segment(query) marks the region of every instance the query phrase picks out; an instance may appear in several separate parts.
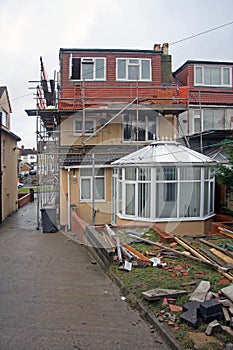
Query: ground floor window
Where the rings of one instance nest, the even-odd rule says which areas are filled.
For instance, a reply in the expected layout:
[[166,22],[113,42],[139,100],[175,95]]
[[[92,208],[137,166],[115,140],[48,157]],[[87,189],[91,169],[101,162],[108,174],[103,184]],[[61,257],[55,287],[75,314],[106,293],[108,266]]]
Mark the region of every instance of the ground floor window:
[[103,168],[95,169],[93,174],[92,168],[81,168],[80,171],[80,200],[83,201],[89,201],[93,200],[93,188],[94,190],[94,199],[97,200],[105,200],[105,172]]
[[116,201],[118,204],[116,210],[121,216],[147,219],[152,220],[162,219],[199,218],[213,214],[214,208],[214,175],[210,168],[198,167],[193,167],[155,167],[154,168],[132,167],[117,169],[116,183],[117,189],[116,188],[117,197]]

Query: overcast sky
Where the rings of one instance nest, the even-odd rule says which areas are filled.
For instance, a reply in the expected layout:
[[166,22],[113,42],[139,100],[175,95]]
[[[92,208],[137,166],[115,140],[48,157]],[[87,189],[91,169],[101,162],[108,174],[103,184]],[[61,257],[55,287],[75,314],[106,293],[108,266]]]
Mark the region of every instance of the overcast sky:
[[166,42],[170,43],[169,51],[172,56],[173,72],[187,60],[211,60],[233,62],[233,25],[229,25],[203,35],[175,44],[171,44],[177,41],[233,21],[233,0],[99,0],[90,0],[86,1],[76,0],[0,0],[0,31],[1,43],[0,66],[0,86],[7,86],[12,108],[11,123],[11,130],[23,140],[17,144],[29,148],[36,147],[36,128],[34,118],[26,116],[25,109],[36,108],[36,105],[32,89],[36,84],[29,84],[29,81],[37,81],[40,77],[40,57],[41,55],[49,78],[54,78],[54,72],[59,70],[58,59],[60,48],[108,48],[131,49],[153,49],[154,43],[162,43]]

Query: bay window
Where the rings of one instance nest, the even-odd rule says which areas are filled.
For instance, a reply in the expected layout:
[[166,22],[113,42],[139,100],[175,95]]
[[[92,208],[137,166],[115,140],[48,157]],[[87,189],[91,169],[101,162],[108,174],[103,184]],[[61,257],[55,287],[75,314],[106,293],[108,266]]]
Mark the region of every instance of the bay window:
[[153,221],[158,220],[173,220],[202,218],[213,214],[214,208],[214,174],[211,168],[199,166],[169,166],[145,167],[141,166],[135,167],[130,166],[117,169],[117,196],[119,201],[117,213],[122,217]]

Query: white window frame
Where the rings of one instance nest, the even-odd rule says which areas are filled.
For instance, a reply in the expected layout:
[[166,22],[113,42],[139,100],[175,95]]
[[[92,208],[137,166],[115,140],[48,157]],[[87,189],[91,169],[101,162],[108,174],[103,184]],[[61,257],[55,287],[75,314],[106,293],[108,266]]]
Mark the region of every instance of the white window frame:
[[[119,81],[150,81],[152,80],[151,67],[151,59],[149,58],[128,58],[121,57],[117,58],[116,59],[116,80]],[[119,61],[121,61],[124,60],[126,61],[126,74],[125,78],[119,78],[118,75],[118,67]],[[139,74],[138,79],[129,79],[129,67],[134,66],[134,65],[139,67]],[[142,76],[142,65],[143,61],[147,61],[150,63],[149,66],[149,78],[143,79]],[[130,63],[130,60],[136,60],[139,62],[137,63]]]
[[[201,86],[220,87],[232,87],[232,67],[225,66],[221,66],[211,65],[212,66],[207,65],[203,66],[199,65],[195,65],[197,66],[194,66],[194,86]],[[220,68],[221,74],[221,84],[206,84],[204,81],[204,74],[205,68]],[[225,84],[224,81],[224,69],[228,69],[229,73],[229,84]],[[201,81],[199,84],[197,81],[197,75],[196,71],[197,67],[199,69],[201,69]]]
[[[158,179],[157,174],[157,167],[152,167],[151,170],[150,178],[143,180],[139,180],[138,175],[138,168],[136,168],[137,173],[136,178],[126,178],[126,171],[127,167],[119,168],[117,178],[117,216],[121,218],[135,220],[154,222],[155,220],[159,222],[170,221],[190,221],[192,220],[199,221],[214,215],[214,199],[215,183],[214,176],[212,175],[205,179],[204,173],[207,169],[199,164],[197,171],[199,168],[198,176],[192,171],[193,167],[184,167],[191,173],[191,177],[181,177],[181,167],[177,167],[177,178],[173,180],[169,180],[164,178]],[[159,208],[156,203],[157,194],[157,183],[166,186],[167,183],[176,184],[177,188],[177,200],[175,201],[174,210],[175,215],[167,217],[158,216],[157,212]],[[181,204],[181,186],[187,184],[194,187],[194,185],[199,185],[197,215],[194,213],[193,202],[192,197],[190,197],[190,202],[187,202],[188,207],[184,214],[180,213],[182,209]],[[151,193],[149,202],[150,208],[150,217],[144,217],[139,215],[138,197],[139,193],[138,189],[139,183],[145,183],[149,184]],[[126,189],[126,185],[134,185],[134,214],[127,214]],[[205,199],[205,192],[204,183],[208,183],[208,195]],[[208,206],[208,212],[204,213],[204,198]],[[170,202],[164,198],[164,202],[168,206]],[[213,169],[208,169],[209,174],[213,174]],[[119,199],[122,199],[121,207],[119,207]],[[120,177],[120,170],[122,173],[122,177]],[[121,194],[120,191],[120,183],[121,185]],[[190,214],[188,215],[189,210],[191,210]]]
[[[84,203],[85,202],[91,202],[93,199],[93,176],[91,175],[81,175],[81,170],[84,169],[90,169],[92,173],[92,168],[80,168],[79,175],[79,179],[80,197],[80,202]],[[104,168],[95,168],[95,171],[97,171],[97,173],[95,176],[95,180],[100,178],[103,179],[104,183],[104,198],[94,198],[95,202],[104,202],[106,199],[106,172]],[[82,180],[89,180],[90,186],[90,198],[82,198]],[[102,175],[98,175],[98,170],[101,170],[99,169],[103,169],[104,174]]]
[[[85,118],[85,126],[84,135],[89,135],[93,133],[95,131],[96,127],[96,120],[92,118]],[[83,134],[83,130],[82,129],[78,130],[76,128],[76,121],[82,122],[81,123],[82,127],[83,125],[83,120],[80,116],[79,118],[74,118],[73,121],[73,135],[75,136],[79,136]],[[86,122],[90,122],[91,120],[93,123],[93,130],[90,130],[86,129]]]
[[[204,125],[204,120],[206,117],[204,116],[204,112],[208,110],[210,110],[210,108],[204,108],[200,109],[193,109],[193,133],[199,133],[201,132],[210,130],[212,128],[205,128]],[[224,117],[223,115],[224,121],[223,119],[224,124],[223,128],[219,128],[214,127],[214,129],[219,130],[226,130],[226,110],[223,108],[219,109],[224,112]],[[195,120],[199,120],[200,122],[200,131],[196,131],[195,126]],[[216,108],[211,109],[214,111]]]
[[[69,73],[69,79],[73,81],[84,81],[82,80],[89,81],[105,81],[106,79],[106,57],[73,57],[72,53],[70,56]],[[80,59],[80,79],[72,78],[72,67],[73,59]],[[83,77],[82,64],[86,64],[85,63],[93,64],[93,78],[87,78]],[[98,71],[96,67],[97,63],[97,60],[103,60],[103,77],[99,78],[98,79],[97,73]]]
[[3,109],[1,110],[2,114],[2,124],[3,126],[8,127],[8,113]]

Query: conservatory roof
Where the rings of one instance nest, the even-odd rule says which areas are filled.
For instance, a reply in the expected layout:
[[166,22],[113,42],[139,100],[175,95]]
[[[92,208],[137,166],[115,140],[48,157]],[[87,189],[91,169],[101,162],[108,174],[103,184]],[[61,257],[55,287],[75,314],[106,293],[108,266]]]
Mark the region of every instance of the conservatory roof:
[[148,165],[146,166],[155,165],[169,165],[173,164],[180,165],[195,164],[193,165],[215,164],[213,159],[198,152],[192,150],[186,147],[181,144],[174,141],[157,141],[145,147],[123,157],[113,162],[112,165],[120,166],[125,165]]

